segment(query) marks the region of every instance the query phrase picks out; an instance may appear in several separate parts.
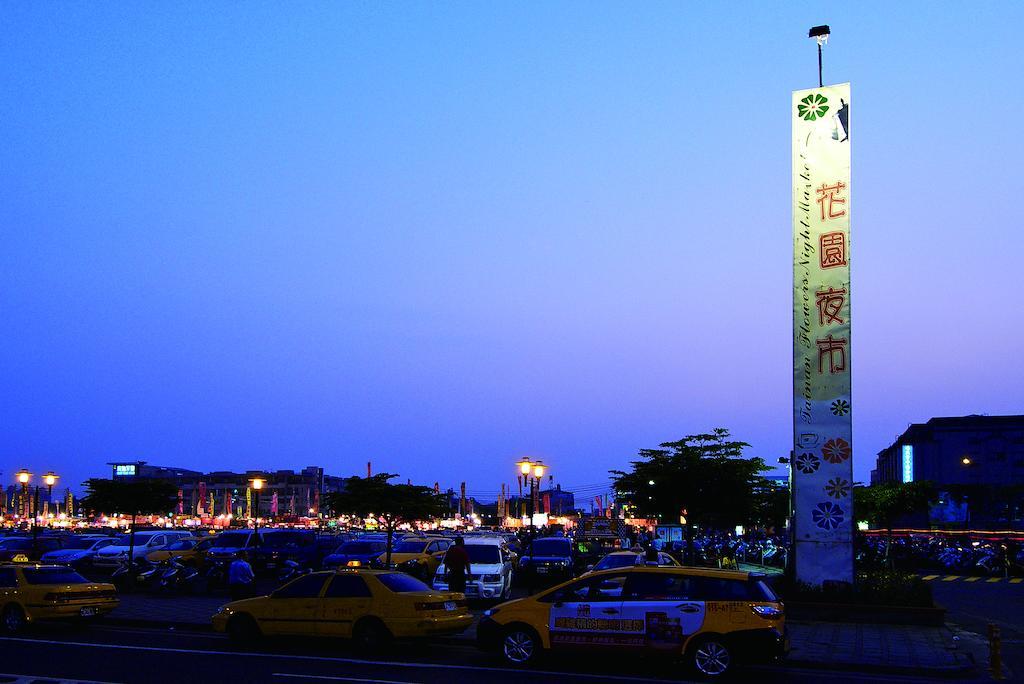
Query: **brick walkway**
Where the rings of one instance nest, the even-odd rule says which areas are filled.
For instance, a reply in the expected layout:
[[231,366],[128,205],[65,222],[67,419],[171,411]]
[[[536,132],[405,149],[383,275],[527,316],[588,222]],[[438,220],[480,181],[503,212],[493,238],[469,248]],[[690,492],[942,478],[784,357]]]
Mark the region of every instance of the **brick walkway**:
[[952,632],[945,627],[934,627],[899,625],[883,625],[792,621],[788,623],[792,648],[789,659],[793,663],[812,663],[820,667],[856,666],[883,669],[918,669],[956,671],[971,666],[967,656],[955,649]]

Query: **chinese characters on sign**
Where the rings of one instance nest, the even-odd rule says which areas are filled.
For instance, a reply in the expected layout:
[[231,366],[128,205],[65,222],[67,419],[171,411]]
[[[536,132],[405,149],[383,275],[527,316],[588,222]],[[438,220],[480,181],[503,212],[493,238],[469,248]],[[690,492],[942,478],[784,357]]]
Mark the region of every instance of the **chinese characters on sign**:
[[[793,485],[796,575],[800,581],[818,585],[827,580],[852,581],[852,435],[850,281],[850,215],[851,211],[849,83],[793,92],[793,142],[794,334],[794,459]],[[809,104],[814,103],[814,117]]]

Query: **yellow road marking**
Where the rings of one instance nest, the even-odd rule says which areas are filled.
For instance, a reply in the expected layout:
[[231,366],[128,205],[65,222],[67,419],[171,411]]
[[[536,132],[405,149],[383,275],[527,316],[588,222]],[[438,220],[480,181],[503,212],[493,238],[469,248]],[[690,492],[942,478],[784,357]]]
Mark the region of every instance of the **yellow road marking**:
[[993,583],[1000,582],[1005,578],[995,577],[991,577],[993,578],[989,578],[985,581],[988,583]]
[[960,576],[954,575],[950,575],[945,577],[941,580],[944,582],[949,582],[954,581],[960,578]]
[[928,575],[923,577],[923,580],[928,581],[934,580],[935,579],[939,577],[939,575],[933,575]]
[[1015,584],[1020,584],[1023,580],[1024,582],[1024,578],[1013,578],[1009,580],[1010,583]]
[[971,576],[973,577],[968,577],[963,581],[968,582],[976,582],[978,581],[982,578],[977,576]]

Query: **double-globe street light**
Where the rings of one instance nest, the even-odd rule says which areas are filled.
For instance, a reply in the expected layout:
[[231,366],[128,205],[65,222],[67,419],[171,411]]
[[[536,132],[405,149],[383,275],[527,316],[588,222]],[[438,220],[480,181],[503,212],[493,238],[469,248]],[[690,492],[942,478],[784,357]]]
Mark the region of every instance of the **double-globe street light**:
[[[33,535],[38,534],[39,494],[39,486],[35,488],[34,497],[30,497],[30,490],[29,485],[32,475],[28,470],[23,468],[16,473],[16,479],[21,484],[22,506],[22,514],[31,520]],[[48,502],[52,501],[52,495],[53,487],[59,478],[52,470],[43,475],[43,480],[48,490]]]
[[542,461],[532,461],[525,457],[517,463],[520,475],[529,485],[529,510],[530,532],[529,538],[530,554],[530,564],[533,568],[533,549],[536,532],[534,517],[536,513],[536,503],[541,481],[547,467]]

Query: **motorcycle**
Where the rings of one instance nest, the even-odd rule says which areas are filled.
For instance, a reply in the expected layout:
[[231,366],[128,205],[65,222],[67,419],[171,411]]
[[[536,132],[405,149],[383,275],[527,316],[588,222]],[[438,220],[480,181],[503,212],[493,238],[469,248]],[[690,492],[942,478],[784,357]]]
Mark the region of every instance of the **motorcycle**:
[[182,564],[178,559],[170,558],[166,563],[160,574],[158,582],[158,588],[165,591],[186,590],[191,590],[195,584],[199,577],[199,571],[194,566]]
[[287,560],[282,563],[281,571],[277,574],[279,583],[283,583],[301,575],[307,574],[311,572],[310,568],[301,566],[300,564],[292,560]]
[[122,586],[126,585],[133,579],[136,586],[144,586],[152,580],[156,571],[156,566],[150,562],[144,559],[136,559],[132,562],[124,561],[111,575],[110,579],[115,585]]

